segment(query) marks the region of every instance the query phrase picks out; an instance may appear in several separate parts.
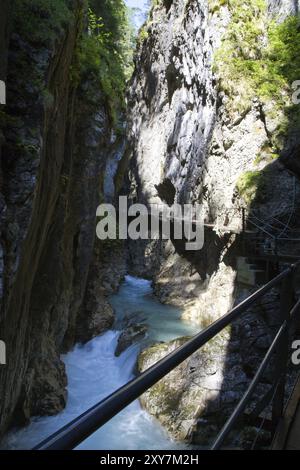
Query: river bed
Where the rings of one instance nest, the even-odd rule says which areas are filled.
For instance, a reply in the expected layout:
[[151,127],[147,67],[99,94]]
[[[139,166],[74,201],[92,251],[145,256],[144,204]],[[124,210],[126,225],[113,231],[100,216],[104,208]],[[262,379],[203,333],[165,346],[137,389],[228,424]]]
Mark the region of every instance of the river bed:
[[[150,281],[127,276],[118,293],[112,296],[110,300],[116,314],[115,328],[92,340],[83,346],[78,345],[69,353],[63,356],[68,376],[68,399],[66,409],[56,416],[48,417],[35,417],[27,427],[9,433],[1,447],[13,449],[27,449],[31,448],[126,383],[133,378],[138,354],[145,341],[131,346],[118,357],[114,355],[121,329],[129,321],[137,321],[147,326],[147,342],[168,341],[181,336],[191,335],[196,332],[196,328],[180,320],[181,310],[174,307],[161,304],[153,294]],[[157,421],[141,408],[137,400],[80,445],[77,449],[94,450],[117,450],[186,449],[186,445],[172,440]]]

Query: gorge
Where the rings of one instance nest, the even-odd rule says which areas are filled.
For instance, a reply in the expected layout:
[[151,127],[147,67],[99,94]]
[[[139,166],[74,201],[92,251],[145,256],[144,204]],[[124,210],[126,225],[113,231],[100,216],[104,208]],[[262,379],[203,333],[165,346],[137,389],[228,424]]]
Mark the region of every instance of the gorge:
[[[147,342],[158,341],[167,341],[180,336],[190,335],[196,332],[196,328],[180,321],[180,310],[172,307],[160,305],[151,294],[150,281],[141,280],[128,276],[117,294],[111,296],[110,301],[114,309],[116,316],[115,330],[111,330],[82,346],[78,346],[63,358],[66,368],[68,379],[68,399],[66,409],[55,417],[34,418],[30,425],[16,432],[14,431],[8,434],[2,444],[3,448],[16,449],[28,449],[32,448],[49,435],[95,404],[131,379],[135,369],[139,349],[146,346],[141,344],[142,338],[137,338],[138,342],[125,350],[119,357],[115,356],[120,332],[131,323],[142,322],[147,328]],[[77,449],[113,449],[178,449],[186,447],[182,444],[173,442],[154,420],[135,402],[122,413],[81,444]]]
[[[212,323],[266,280],[260,279],[279,271],[286,264],[281,260],[257,266],[251,258],[254,248],[242,236],[243,229],[256,222],[260,245],[271,250],[273,239],[299,230],[300,197],[299,168],[299,104],[293,104],[293,84],[300,79],[299,1],[291,0],[157,0],[150,2],[128,2],[131,8],[141,3],[150,11],[144,23],[141,19],[146,11],[131,13],[137,26],[132,25],[123,0],[14,0],[11,5],[1,0],[1,51],[0,79],[7,83],[7,105],[0,108],[0,221],[0,284],[1,288],[0,339],[6,343],[7,364],[0,367],[0,435],[8,447],[29,447],[45,436],[145,369],[185,342],[189,336]],[[143,410],[136,403],[108,425],[122,430],[129,413],[135,423],[124,444],[128,448],[185,448],[189,445],[207,446],[243,394],[273,338],[278,323],[279,291],[275,287],[261,303],[140,397]],[[189,253],[178,240],[98,240],[96,236],[96,209],[101,202],[115,203],[120,195],[145,204],[200,204],[206,220],[204,249]],[[270,436],[250,425],[233,437],[233,444],[249,448],[254,440],[264,446]],[[83,448],[120,448],[117,441],[106,439],[104,429]],[[299,257],[300,245],[298,241],[278,247],[283,256]],[[272,370],[267,371],[252,402],[252,407],[270,384]],[[28,427],[12,433],[8,430],[30,423]],[[86,385],[92,375],[96,377],[90,388]],[[293,381],[295,371],[291,369],[288,380]],[[128,318],[119,319],[128,308]],[[156,298],[151,297],[150,281]],[[148,441],[147,426],[153,438]]]

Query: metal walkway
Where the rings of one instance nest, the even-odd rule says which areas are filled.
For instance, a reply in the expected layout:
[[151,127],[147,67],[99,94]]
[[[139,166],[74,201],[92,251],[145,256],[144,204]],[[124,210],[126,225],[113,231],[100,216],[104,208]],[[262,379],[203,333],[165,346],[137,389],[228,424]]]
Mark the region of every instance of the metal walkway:
[[226,327],[239,318],[253,305],[274,287],[280,287],[280,307],[281,325],[269,349],[244,395],[218,435],[211,449],[220,449],[244,413],[251,398],[265,371],[270,365],[271,360],[275,359],[275,369],[272,388],[265,395],[252,414],[254,418],[259,416],[271,403],[272,409],[272,429],[273,435],[284,415],[284,403],[287,368],[290,356],[290,334],[292,330],[293,320],[300,310],[300,300],[293,306],[294,297],[293,282],[296,271],[300,265],[299,262],[290,266],[221,318],[144,372],[136,378],[87,411],[37,446],[35,450],[64,450],[73,449],[140,396],[147,390],[190,356],[206,344]]
[[300,231],[291,226],[292,219],[290,214],[284,214],[279,218],[271,217],[267,218],[263,218],[252,211],[246,216],[245,211],[243,211],[243,233],[247,234],[248,233],[254,242],[253,249],[257,254],[279,256],[285,256],[294,255],[295,259],[295,253],[291,253],[294,246],[298,243],[299,253],[300,256]]

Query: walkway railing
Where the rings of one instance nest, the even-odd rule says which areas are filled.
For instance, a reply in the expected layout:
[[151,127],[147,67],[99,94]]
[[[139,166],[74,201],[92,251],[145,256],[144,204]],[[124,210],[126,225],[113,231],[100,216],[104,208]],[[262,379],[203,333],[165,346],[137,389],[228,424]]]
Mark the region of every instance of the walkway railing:
[[247,407],[255,389],[275,352],[275,374],[271,397],[269,391],[257,408],[258,415],[273,401],[272,415],[273,431],[283,414],[286,376],[290,342],[289,335],[292,318],[291,311],[294,316],[300,309],[299,301],[293,308],[293,279],[295,271],[300,264],[299,262],[290,266],[267,284],[255,292],[225,315],[137,377],[88,410],[41,443],[34,449],[41,450],[66,450],[73,449],[145,392],[213,338],[234,321],[240,318],[255,302],[261,298],[274,287],[281,285],[281,295],[280,306],[281,324],[278,332],[256,374],[243,397],[226,423],[213,445],[211,449],[219,449]]

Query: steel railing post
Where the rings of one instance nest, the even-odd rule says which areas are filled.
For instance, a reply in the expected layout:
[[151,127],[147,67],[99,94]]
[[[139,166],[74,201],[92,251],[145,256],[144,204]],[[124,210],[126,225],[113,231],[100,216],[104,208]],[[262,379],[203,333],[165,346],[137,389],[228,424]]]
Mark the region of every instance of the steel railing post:
[[[286,331],[290,320],[290,305],[292,301],[293,289],[293,277],[292,273],[300,264],[300,260],[296,265],[288,268],[279,274],[271,281],[259,289],[223,316],[182,345],[125,385],[100,402],[96,404],[35,447],[36,450],[68,450],[76,447],[93,433],[116,415],[181,363],[206,344],[226,327],[236,320],[262,297],[274,287],[281,285],[282,280],[286,280],[282,286],[281,307],[282,324],[266,356],[244,396],[230,418],[224,429],[212,448],[218,448],[222,443],[245,408],[257,385],[276,350],[280,351],[277,356],[278,365],[275,383],[277,392],[275,401],[273,417],[278,413],[279,419],[282,415],[285,378],[289,341],[288,334],[282,343],[281,347],[277,348],[279,341]],[[283,394],[278,386],[279,378],[283,384]],[[286,354],[280,355],[282,351]]]
[[246,213],[245,208],[242,208],[242,226],[243,234],[245,234],[246,228]]
[[282,418],[284,409],[284,401],[287,370],[287,366],[289,357],[290,335],[291,317],[290,313],[293,305],[293,289],[294,269],[292,269],[289,275],[282,281],[280,297],[280,320],[281,324],[287,321],[287,327],[285,331],[282,335],[276,352],[274,367],[277,384],[276,390],[272,406],[272,430],[275,431]]

